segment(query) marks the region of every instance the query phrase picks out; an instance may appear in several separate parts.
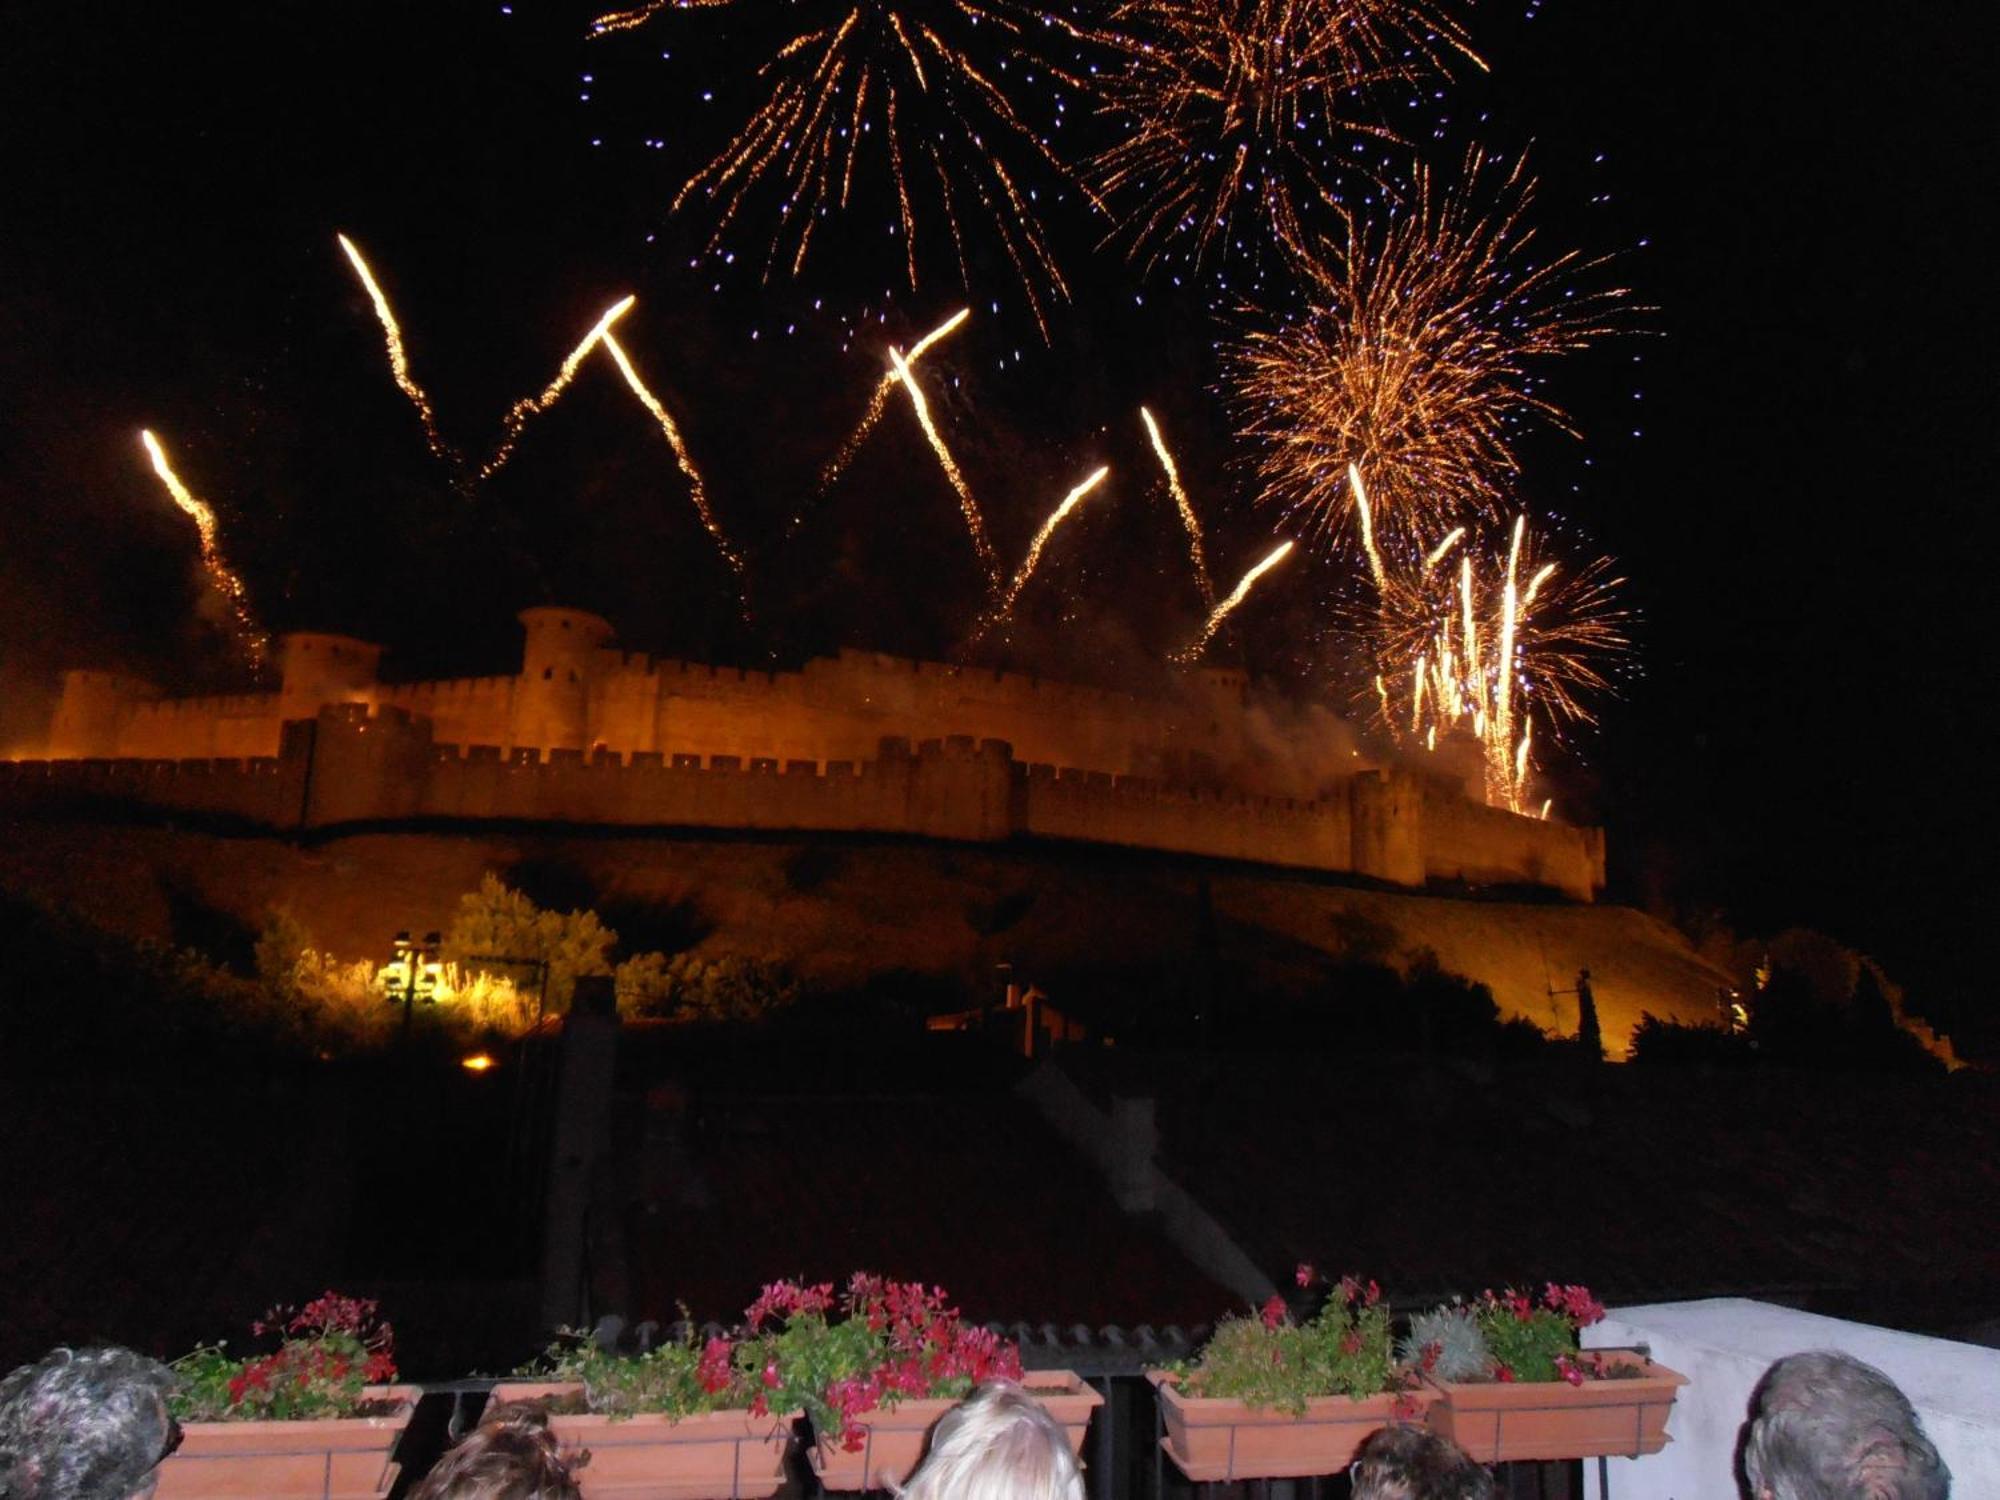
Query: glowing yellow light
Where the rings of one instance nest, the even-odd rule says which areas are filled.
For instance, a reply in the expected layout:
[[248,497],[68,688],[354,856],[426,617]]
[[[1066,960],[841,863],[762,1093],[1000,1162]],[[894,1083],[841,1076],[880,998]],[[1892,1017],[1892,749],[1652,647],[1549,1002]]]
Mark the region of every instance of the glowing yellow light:
[[[899,377],[892,365],[877,381],[862,418],[821,472],[816,489],[822,493],[831,488],[845,471],[882,416],[889,396],[898,384]],[[912,369],[930,347],[956,330],[970,315],[970,308],[962,308],[944,323],[920,338],[905,357],[905,363]]]
[[496,1067],[496,1060],[489,1054],[481,1052],[469,1055],[461,1059],[460,1065],[464,1070],[475,1073],[482,1073]]
[[1209,642],[1224,619],[1240,605],[1257,582],[1291,553],[1295,543],[1287,540],[1246,573],[1233,592],[1214,608],[1195,641],[1174,656],[1174,660],[1184,663],[1193,662]]
[[1347,468],[1348,481],[1360,527],[1360,531],[1364,552],[1374,577],[1378,590],[1387,590],[1386,576],[1381,556],[1376,546],[1374,535],[1373,518],[1361,472],[1357,464],[1350,462]]
[[1176,505],[1189,540],[1191,562],[1204,603],[1212,607],[1214,603],[1214,591],[1207,567],[1200,524],[1180,479],[1176,466],[1153,417],[1148,409],[1142,406],[1140,413],[1155,452],[1166,475],[1170,493]]
[[920,425],[958,499],[968,532],[989,578],[989,586],[997,590],[1001,577],[1001,563],[986,531],[982,514],[964,477],[932,421],[927,402],[904,356],[893,345],[887,351],[895,376],[903,384]]
[[511,407],[504,420],[504,434],[501,444],[480,471],[480,479],[489,478],[501,468],[511,456],[526,423],[531,417],[548,409],[568,387],[581,363],[636,302],[636,296],[628,295],[605,312],[582,341],[566,357],[553,380],[536,396],[519,400]]
[[427,395],[412,376],[398,323],[387,299],[355,244],[344,234],[337,234],[337,241],[354,269],[372,303],[383,330],[393,379],[418,412],[429,448],[436,457],[455,464],[458,457],[443,440],[438,430],[433,408]]
[[1033,540],[1022,564],[1011,581],[1004,595],[979,632],[1008,618],[1023,588],[1035,570],[1049,538],[1092,490],[1106,478],[1109,472],[1108,466],[1101,466],[1069,492],[1045,521]]
[[252,669],[261,672],[268,664],[270,640],[250,614],[247,590],[241,578],[227,564],[220,550],[218,521],[212,508],[192,493],[174,471],[159,440],[151,430],[142,430],[141,439],[155,472],[178,507],[193,520],[199,539],[203,573],[224,603],[232,625],[232,634]]

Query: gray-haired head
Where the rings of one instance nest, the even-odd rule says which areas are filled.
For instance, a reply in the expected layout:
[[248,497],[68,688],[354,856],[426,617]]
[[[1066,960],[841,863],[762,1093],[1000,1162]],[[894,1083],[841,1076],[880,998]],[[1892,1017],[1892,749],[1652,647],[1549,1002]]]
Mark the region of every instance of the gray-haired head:
[[1881,1371],[1841,1352],[1823,1351],[1797,1354],[1779,1360],[1765,1373],[1753,1395],[1742,1450],[1744,1472],[1754,1500],[1945,1500],[1950,1491],[1950,1475],[1907,1398]]
[[111,1347],[74,1350],[62,1347],[0,1379],[0,1494],[11,1500],[130,1500],[152,1494],[156,1468],[167,1452],[174,1428],[164,1400],[175,1379],[167,1366],[128,1350]]
[[1490,1473],[1451,1441],[1423,1427],[1397,1424],[1377,1430],[1360,1444],[1350,1469],[1353,1500],[1493,1500],[1495,1489]]
[[1084,1500],[1083,1478],[1066,1432],[1033,1397],[1011,1381],[994,1381],[982,1386],[938,1421],[932,1432],[928,1454],[900,1492],[904,1500]]

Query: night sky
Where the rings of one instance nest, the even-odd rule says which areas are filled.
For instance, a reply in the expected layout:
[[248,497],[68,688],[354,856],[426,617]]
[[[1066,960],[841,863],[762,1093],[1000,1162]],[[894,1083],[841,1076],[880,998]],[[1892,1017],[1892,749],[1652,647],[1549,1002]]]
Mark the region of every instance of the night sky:
[[[225,543],[272,628],[338,628],[387,641],[396,674],[494,672],[513,660],[516,608],[549,599],[605,611],[632,647],[753,665],[850,642],[940,656],[960,639],[980,584],[949,490],[899,407],[834,492],[809,504],[815,473],[859,413],[883,358],[968,299],[946,280],[911,295],[878,214],[837,226],[802,283],[760,290],[752,263],[690,268],[689,228],[664,213],[672,189],[719,139],[690,75],[741,84],[745,47],[648,66],[646,46],[584,41],[589,7],[485,0],[9,8],[0,22],[0,402],[0,741],[29,732],[61,667],[119,661],[180,690],[233,684],[221,635],[201,618],[193,534],[141,463],[136,429],[157,427],[186,478],[221,511]],[[1557,779],[1564,805],[1611,826],[1615,895],[1688,918],[1719,910],[1746,932],[1804,922],[1877,954],[1939,1012],[1983,1001],[1986,976],[1969,938],[1991,925],[1993,796],[1978,722],[1994,670],[1988,559],[1995,452],[1992,40],[1973,5],[1679,5],[1487,0],[1470,18],[1492,68],[1440,105],[1443,163],[1471,136],[1535,154],[1547,234],[1619,258],[1651,327],[1552,373],[1586,438],[1531,444],[1525,496],[1618,557],[1637,609],[1638,670]],[[1126,479],[1055,548],[1008,654],[1017,663],[1142,678],[1200,616],[1134,409],[1161,415],[1210,528],[1214,572],[1229,580],[1270,547],[1271,515],[1252,509],[1213,390],[1214,294],[1137,280],[1075,200],[1046,204],[1077,297],[1044,346],[1003,275],[975,249],[976,319],[928,364],[938,414],[1011,559],[1061,492],[1100,462]],[[484,453],[509,402],[538,388],[602,309],[628,290],[641,299],[619,336],[689,436],[724,523],[748,552],[757,625],[746,627],[659,433],[599,358],[477,499],[455,495],[388,374],[378,326],[333,241],[343,229],[363,245],[389,292],[448,439]],[[1324,578],[1305,568],[1251,603],[1220,649],[1291,687],[1323,670]],[[668,46],[689,17],[665,16],[650,35]]]

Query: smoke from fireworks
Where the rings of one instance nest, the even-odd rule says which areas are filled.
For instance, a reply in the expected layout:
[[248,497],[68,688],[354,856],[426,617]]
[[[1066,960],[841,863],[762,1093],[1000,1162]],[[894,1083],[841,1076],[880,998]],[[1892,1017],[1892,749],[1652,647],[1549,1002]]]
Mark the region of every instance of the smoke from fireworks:
[[[676,213],[700,204],[711,225],[711,251],[766,206],[775,216],[765,270],[803,271],[815,232],[834,215],[859,210],[857,180],[884,170],[911,289],[917,289],[932,238],[948,239],[961,284],[970,285],[966,249],[974,228],[1005,251],[1046,338],[1048,306],[1068,293],[1022,170],[1061,175],[1061,164],[1007,92],[1019,76],[1037,71],[1034,41],[1049,18],[1016,0],[808,0],[792,8],[804,17],[757,72],[764,97],[737,134],[685,182],[671,202]],[[593,28],[600,35],[640,26],[671,4],[606,14]]]
[[[816,491],[823,494],[839,480],[879,421],[900,378],[892,364],[877,381],[861,419],[820,473]],[[948,320],[920,338],[903,359],[912,369],[930,347],[956,330],[970,315],[970,308],[962,308]]]
[[1165,474],[1169,489],[1188,537],[1191,563],[1204,604],[1213,607],[1215,590],[1208,572],[1200,523],[1181,481],[1177,468],[1154,418],[1148,409],[1141,407],[1140,414],[1153,448]]
[[1396,142],[1368,99],[1371,87],[1397,80],[1414,83],[1440,73],[1454,56],[1482,64],[1448,6],[1435,0],[1121,0],[1093,37],[1118,55],[1092,79],[1102,110],[1115,125],[1118,139],[1085,167],[1085,181],[1120,220],[1114,234],[1148,267],[1175,255],[1195,265],[1219,261],[1270,236],[1290,259],[1309,259],[1313,248],[1312,214],[1340,198],[1344,173],[1376,174],[1366,151]]
[[241,578],[228,565],[220,549],[218,521],[212,508],[190,491],[175,472],[154,432],[142,429],[141,440],[155,472],[178,507],[192,519],[198,534],[204,575],[226,607],[237,646],[254,672],[262,673],[269,663],[270,639],[250,614],[247,590]]
[[441,437],[430,398],[412,376],[398,323],[390,305],[358,248],[345,234],[337,234],[337,240],[368,295],[384,334],[393,380],[418,412],[431,453],[456,469],[460,462],[459,456]]
[[1349,218],[1344,237],[1328,246],[1309,313],[1246,331],[1229,351],[1231,398],[1241,436],[1255,447],[1263,499],[1319,540],[1339,543],[1358,501],[1353,475],[1365,476],[1374,541],[1398,553],[1472,515],[1492,510],[1518,469],[1515,435],[1530,418],[1571,432],[1567,417],[1536,385],[1533,367],[1550,356],[1578,350],[1622,326],[1624,288],[1587,289],[1579,284],[1602,262],[1572,252],[1530,259],[1534,232],[1522,222],[1534,185],[1517,161],[1489,194],[1484,159],[1474,152],[1457,187],[1442,190],[1424,173],[1412,209],[1371,223]]
[[503,467],[510,457],[528,420],[546,410],[563,394],[583,361],[636,302],[636,296],[628,295],[605,312],[582,341],[566,357],[552,381],[537,396],[524,398],[514,403],[504,419],[504,434],[500,445],[479,472],[479,479],[488,479]]
[[1010,616],[1023,589],[1035,571],[1050,537],[1078,506],[1110,473],[1108,466],[1101,466],[1071,490],[1047,518],[1035,536],[1022,563],[996,606],[976,630],[975,641],[993,626],[1005,622]]
[[1247,572],[1232,593],[1213,609],[1196,639],[1181,651],[1174,654],[1172,659],[1183,664],[1191,663],[1198,658],[1225,619],[1243,602],[1257,582],[1291,553],[1295,544],[1288,539]]
[[920,425],[958,499],[968,532],[993,588],[998,589],[1001,573],[1000,562],[986,529],[983,515],[964,476],[932,420],[926,400],[904,356],[892,346],[887,352],[896,378],[903,384]]

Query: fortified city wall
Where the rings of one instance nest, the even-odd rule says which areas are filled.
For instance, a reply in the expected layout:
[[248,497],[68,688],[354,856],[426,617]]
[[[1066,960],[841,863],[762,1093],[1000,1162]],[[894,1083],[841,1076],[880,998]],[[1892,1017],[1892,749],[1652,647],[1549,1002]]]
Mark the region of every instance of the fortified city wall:
[[0,762],[0,809],[119,804],[204,815],[285,831],[420,819],[894,833],[979,841],[1029,837],[1112,844],[1367,876],[1406,887],[1436,880],[1545,885],[1586,901],[1603,885],[1602,832],[1521,817],[1467,800],[1455,779],[1369,764],[1341,744],[1276,755],[1247,732],[1247,686],[1240,672],[1201,673],[1173,699],[1153,700],[1035,678],[847,651],[794,672],[743,672],[616,652],[605,621],[575,610],[524,611],[528,640],[520,675],[407,684],[376,681],[377,647],[334,635],[285,636],[277,693],[164,701],[145,684],[104,672],[69,673],[53,723],[47,761]]

